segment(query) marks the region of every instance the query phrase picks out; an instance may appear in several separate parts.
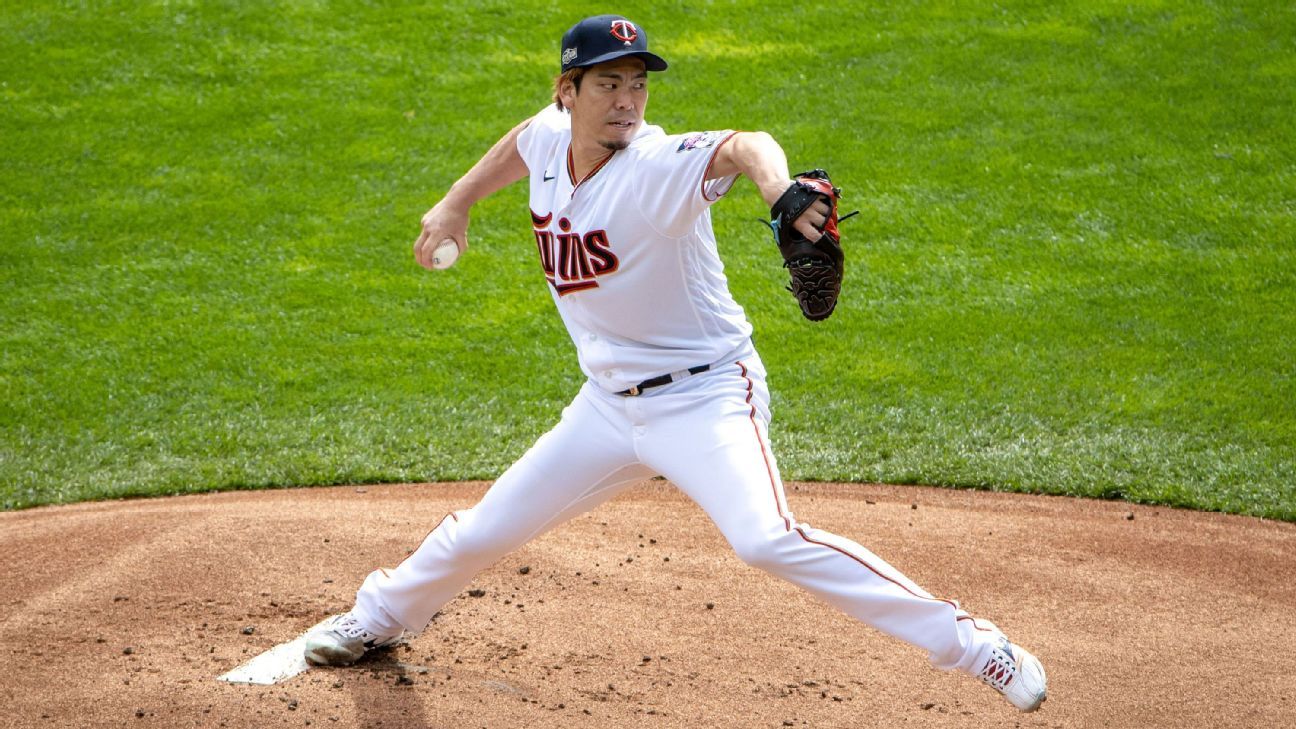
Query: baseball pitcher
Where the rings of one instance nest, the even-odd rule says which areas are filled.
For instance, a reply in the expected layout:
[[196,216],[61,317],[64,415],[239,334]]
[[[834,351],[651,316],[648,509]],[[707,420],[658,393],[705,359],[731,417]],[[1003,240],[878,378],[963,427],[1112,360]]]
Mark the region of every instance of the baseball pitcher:
[[354,607],[307,637],[306,658],[314,664],[345,665],[411,631],[417,632],[478,573],[517,547],[650,477],[662,474],[706,511],[743,562],[789,581],[865,623],[925,650],[935,666],[979,677],[1024,712],[1038,709],[1047,694],[1042,664],[986,620],[968,615],[955,601],[931,595],[892,566],[854,541],[798,522],[789,507],[767,433],[771,417],[764,365],[751,341],[752,327],[730,293],[711,223],[710,206],[729,193],[740,175],[750,180],[771,210],[770,225],[802,315],[817,322],[830,316],[838,302],[845,259],[837,227],[840,192],[822,169],[792,176],[782,147],[768,133],[721,130],[674,134],[644,122],[651,74],[665,71],[668,63],[649,49],[645,30],[622,16],[602,15],[581,20],[563,36],[552,104],[512,129],[471,168],[424,217],[413,255],[428,270],[449,267],[466,251],[470,209],[478,201],[526,177],[537,267],[577,351],[585,381],[554,427],[502,475],[474,507],[446,515],[413,553],[395,568],[373,571],[359,589]]

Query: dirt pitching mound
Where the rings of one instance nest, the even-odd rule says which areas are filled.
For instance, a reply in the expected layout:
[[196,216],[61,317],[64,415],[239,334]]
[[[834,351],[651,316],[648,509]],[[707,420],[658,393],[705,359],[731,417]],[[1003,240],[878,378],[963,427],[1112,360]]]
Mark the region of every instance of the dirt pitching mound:
[[374,567],[395,565],[448,512],[475,504],[486,484],[399,485],[242,493],[75,505],[0,514],[0,626],[1,726],[402,727],[822,727],[905,726],[1151,727],[1296,726],[1296,525],[1119,503],[907,487],[788,484],[789,500],[799,519],[857,540],[937,595],[960,600],[973,614],[989,618],[1041,658],[1050,674],[1050,698],[1039,713],[1023,715],[974,679],[931,669],[923,654],[738,561],[702,512],[666,483],[648,483],[544,536],[483,573],[418,638],[345,669],[314,669],[275,686],[230,685],[215,678],[348,606],[362,577]]

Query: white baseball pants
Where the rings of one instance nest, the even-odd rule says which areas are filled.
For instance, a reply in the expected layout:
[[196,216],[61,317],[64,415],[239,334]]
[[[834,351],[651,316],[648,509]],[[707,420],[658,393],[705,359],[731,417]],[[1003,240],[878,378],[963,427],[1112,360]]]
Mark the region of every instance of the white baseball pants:
[[631,398],[609,393],[587,381],[558,423],[498,479],[474,508],[450,513],[396,569],[371,572],[358,592],[354,613],[361,625],[380,636],[419,630],[478,573],[533,538],[605,502],[629,486],[661,473],[708,513],[742,561],[798,585],[867,624],[927,651],[935,667],[971,672],[980,667],[1000,634],[993,624],[969,616],[953,601],[934,598],[896,569],[855,542],[797,522],[788,507],[766,431],[770,416],[763,364],[749,348],[749,356]]

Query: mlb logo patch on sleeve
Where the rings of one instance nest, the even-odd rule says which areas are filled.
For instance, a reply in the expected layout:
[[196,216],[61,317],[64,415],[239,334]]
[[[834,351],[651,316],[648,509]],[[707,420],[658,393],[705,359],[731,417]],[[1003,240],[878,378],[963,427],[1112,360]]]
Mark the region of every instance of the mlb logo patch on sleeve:
[[681,152],[698,149],[707,149],[712,147],[725,136],[725,132],[712,131],[690,134],[684,138],[677,149],[677,152]]

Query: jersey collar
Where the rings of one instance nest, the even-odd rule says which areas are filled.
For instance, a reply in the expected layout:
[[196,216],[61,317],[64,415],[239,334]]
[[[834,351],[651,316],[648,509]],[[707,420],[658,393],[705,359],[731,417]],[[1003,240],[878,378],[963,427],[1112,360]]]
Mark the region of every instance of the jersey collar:
[[574,174],[574,168],[572,148],[569,142],[567,153],[567,170],[569,178],[573,187],[573,192],[582,184],[589,180],[607,164],[616,153],[612,151],[600,161],[581,179],[577,181]]

